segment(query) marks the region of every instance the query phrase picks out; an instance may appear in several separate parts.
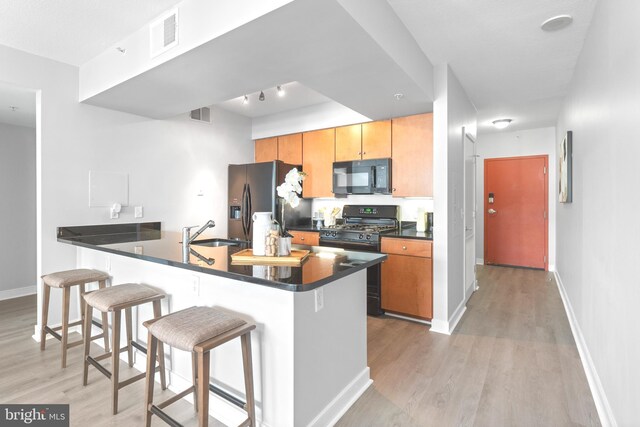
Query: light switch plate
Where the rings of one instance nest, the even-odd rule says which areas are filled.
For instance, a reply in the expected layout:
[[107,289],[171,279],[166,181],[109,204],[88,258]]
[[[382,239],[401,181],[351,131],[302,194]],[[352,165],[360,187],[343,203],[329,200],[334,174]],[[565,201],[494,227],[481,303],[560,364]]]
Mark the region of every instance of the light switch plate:
[[141,206],[136,206],[134,209],[134,217],[137,218],[142,218],[143,216],[143,207]]
[[323,289],[322,287],[315,290],[314,289],[315,305],[315,312],[317,312],[323,309],[324,305],[324,300]]

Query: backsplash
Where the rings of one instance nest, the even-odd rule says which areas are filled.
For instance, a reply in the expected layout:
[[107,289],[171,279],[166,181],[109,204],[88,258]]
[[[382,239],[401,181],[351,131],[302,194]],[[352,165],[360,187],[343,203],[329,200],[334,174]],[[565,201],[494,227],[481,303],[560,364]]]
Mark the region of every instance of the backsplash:
[[[312,211],[314,214],[324,207],[329,209],[337,206],[341,208],[345,205],[349,204],[356,205],[396,205],[400,206],[401,218],[402,221],[416,221],[418,208],[422,208],[426,211],[433,212],[433,198],[395,198],[390,195],[350,195],[345,198],[317,198],[313,200],[312,207]],[[341,212],[337,217],[342,217]]]

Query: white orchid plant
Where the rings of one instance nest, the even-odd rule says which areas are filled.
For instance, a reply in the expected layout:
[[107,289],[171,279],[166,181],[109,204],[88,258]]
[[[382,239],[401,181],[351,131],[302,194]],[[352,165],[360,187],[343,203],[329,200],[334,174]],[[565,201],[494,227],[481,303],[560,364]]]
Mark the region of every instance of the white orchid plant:
[[296,168],[293,168],[286,174],[284,182],[276,188],[278,196],[283,199],[281,204],[282,214],[282,231],[283,235],[286,235],[285,228],[284,209],[287,204],[293,208],[296,208],[300,202],[300,195],[302,191],[302,183],[307,175],[305,172],[300,171]]

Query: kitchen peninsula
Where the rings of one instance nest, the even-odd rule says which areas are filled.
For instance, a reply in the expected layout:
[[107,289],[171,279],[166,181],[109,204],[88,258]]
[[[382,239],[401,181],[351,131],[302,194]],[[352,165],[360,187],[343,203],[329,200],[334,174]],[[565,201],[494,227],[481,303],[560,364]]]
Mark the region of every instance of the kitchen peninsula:
[[[327,425],[337,420],[371,383],[367,362],[366,309],[366,268],[384,261],[386,255],[307,246],[312,254],[299,266],[235,265],[230,256],[242,247],[225,245],[224,241],[203,240],[194,242],[189,263],[182,262],[181,233],[160,230],[160,223],[65,227],[58,228],[58,242],[78,246],[77,267],[109,271],[112,286],[125,283],[143,283],[163,290],[168,295],[162,313],[172,312],[196,305],[217,306],[258,325],[252,337],[254,373],[258,420],[265,426]],[[229,343],[215,350],[212,360],[212,384],[242,400],[243,382],[239,344]],[[173,349],[167,353],[171,388],[181,390],[191,380],[191,359],[189,354]],[[212,415],[226,423],[233,423],[240,414],[236,407],[217,397],[212,397]],[[134,337],[142,345],[146,340],[146,332],[140,323],[152,317],[150,309],[140,308],[135,315]],[[136,360],[136,366],[143,367],[143,361]]]

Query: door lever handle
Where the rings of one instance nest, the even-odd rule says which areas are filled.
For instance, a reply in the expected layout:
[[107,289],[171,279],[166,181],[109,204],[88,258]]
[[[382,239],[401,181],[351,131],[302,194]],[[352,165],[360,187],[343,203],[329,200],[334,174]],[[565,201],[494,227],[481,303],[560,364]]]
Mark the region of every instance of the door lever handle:
[[488,213],[493,215],[494,214],[498,212],[495,209],[491,208],[488,211]]

